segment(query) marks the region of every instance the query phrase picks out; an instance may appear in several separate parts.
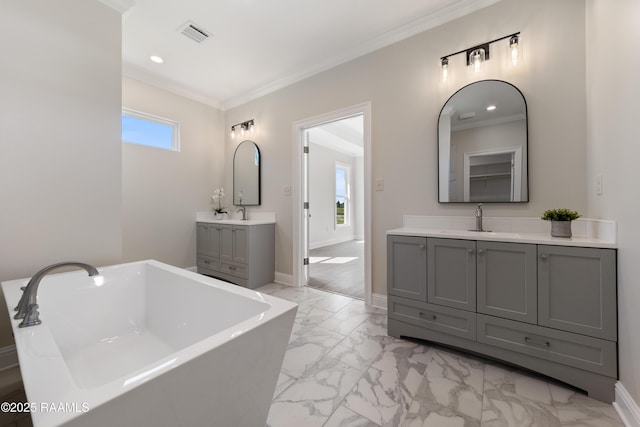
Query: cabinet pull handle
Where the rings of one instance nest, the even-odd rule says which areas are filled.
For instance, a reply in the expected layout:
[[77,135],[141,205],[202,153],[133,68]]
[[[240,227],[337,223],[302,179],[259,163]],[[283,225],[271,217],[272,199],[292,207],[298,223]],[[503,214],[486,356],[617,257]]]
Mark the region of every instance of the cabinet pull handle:
[[548,341],[538,342],[530,338],[525,336],[524,340],[525,342],[525,343],[539,346],[548,347],[546,348],[550,347],[550,342]]
[[[437,316],[433,314],[429,316],[432,320],[436,320],[437,318]],[[418,313],[420,317],[426,316],[425,315],[425,313],[421,311]]]
[[542,260],[546,260],[548,259],[548,255],[546,254],[541,254],[540,257]]
[[425,245],[421,244],[420,243],[419,247],[422,251],[423,250],[425,249]]
[[485,250],[483,249],[479,249],[478,252],[479,256],[480,255],[484,254]]
[[233,271],[237,270],[236,269],[236,267],[234,266],[229,266],[228,268]]
[[474,252],[474,250],[472,249],[468,249],[468,253],[471,254],[475,253]]
[[209,260],[205,260],[204,263],[206,264],[210,264],[210,261]]

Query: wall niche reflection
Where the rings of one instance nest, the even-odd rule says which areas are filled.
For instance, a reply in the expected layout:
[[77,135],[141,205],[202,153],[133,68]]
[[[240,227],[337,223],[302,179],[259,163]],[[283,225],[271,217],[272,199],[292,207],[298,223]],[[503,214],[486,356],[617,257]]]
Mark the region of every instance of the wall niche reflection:
[[439,203],[470,202],[495,202],[499,203],[528,202],[528,149],[527,106],[523,95],[516,87],[507,82],[496,80],[484,80],[467,85],[452,95],[442,108],[438,123],[439,185]]

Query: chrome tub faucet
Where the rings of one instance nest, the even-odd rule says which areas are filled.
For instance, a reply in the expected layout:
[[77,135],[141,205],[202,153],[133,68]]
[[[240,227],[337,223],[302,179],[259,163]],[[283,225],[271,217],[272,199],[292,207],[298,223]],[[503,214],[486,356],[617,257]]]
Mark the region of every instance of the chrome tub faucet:
[[18,304],[13,310],[17,312],[13,319],[24,319],[18,326],[21,328],[40,324],[37,300],[37,293],[40,282],[48,273],[55,269],[66,267],[79,267],[85,269],[88,273],[90,277],[99,275],[100,274],[96,268],[86,263],[70,261],[71,262],[62,262],[50,265],[37,272],[29,281]]

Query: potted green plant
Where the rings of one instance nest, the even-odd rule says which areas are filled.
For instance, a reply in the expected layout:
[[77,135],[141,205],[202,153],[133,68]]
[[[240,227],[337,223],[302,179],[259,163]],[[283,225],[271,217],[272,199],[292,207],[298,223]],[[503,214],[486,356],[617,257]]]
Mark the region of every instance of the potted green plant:
[[580,215],[577,211],[573,211],[563,208],[546,210],[541,218],[541,219],[551,221],[551,236],[556,237],[572,237],[571,225],[571,221],[580,217]]

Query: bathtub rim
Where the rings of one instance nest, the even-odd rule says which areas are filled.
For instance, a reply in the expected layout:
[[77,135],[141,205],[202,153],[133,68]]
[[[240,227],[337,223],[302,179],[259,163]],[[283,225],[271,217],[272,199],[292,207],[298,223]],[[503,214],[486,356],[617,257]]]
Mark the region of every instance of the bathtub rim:
[[[22,376],[28,401],[38,408],[41,403],[74,403],[79,406],[86,403],[90,410],[106,403],[179,366],[183,365],[215,348],[223,345],[236,337],[265,324],[271,320],[292,310],[297,310],[297,304],[252,290],[248,289],[164,263],[151,259],[106,266],[98,268],[101,273],[105,270],[147,264],[205,285],[269,305],[264,311],[217,333],[201,340],[119,378],[94,388],[81,388],[76,385],[56,342],[44,319],[42,324],[33,327],[19,328],[20,320],[13,319],[13,309],[21,295],[20,287],[26,284],[30,278],[5,281],[1,282],[14,336]],[[39,427],[57,426],[79,416],[84,412],[43,412],[37,411],[32,414],[34,426]],[[74,275],[85,275],[83,271],[73,271],[49,275],[51,276]]]

